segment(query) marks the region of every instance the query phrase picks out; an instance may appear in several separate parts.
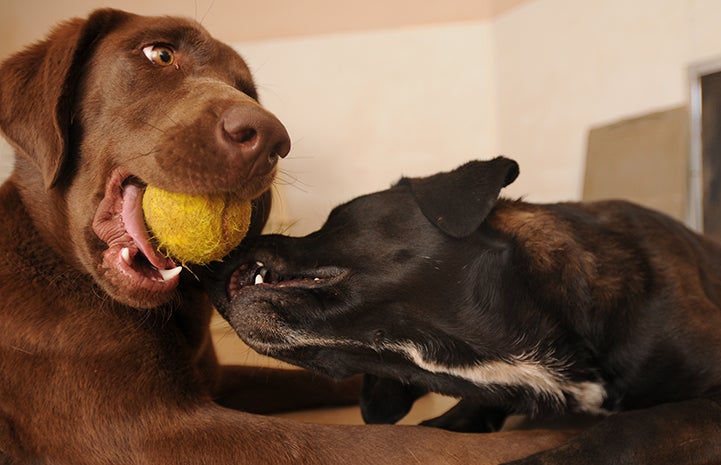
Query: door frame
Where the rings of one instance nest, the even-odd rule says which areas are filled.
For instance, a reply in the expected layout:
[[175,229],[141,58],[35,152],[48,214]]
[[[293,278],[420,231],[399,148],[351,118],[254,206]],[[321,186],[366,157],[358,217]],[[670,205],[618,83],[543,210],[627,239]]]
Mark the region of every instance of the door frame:
[[702,77],[721,72],[721,56],[714,59],[690,65],[688,71],[689,93],[690,138],[689,157],[689,191],[686,218],[687,225],[696,231],[703,232],[704,221],[703,216],[703,161],[702,128],[703,111],[702,106]]

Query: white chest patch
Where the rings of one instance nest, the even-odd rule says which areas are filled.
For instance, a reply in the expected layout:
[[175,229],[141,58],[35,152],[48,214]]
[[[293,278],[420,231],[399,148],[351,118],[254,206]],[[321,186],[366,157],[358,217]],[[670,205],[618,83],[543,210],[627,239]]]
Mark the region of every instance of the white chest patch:
[[535,391],[538,395],[545,396],[561,405],[566,405],[566,395],[572,396],[576,401],[578,410],[582,412],[597,414],[609,413],[601,408],[606,395],[605,389],[599,383],[587,382],[571,382],[564,378],[562,374],[545,366],[530,356],[514,357],[513,361],[493,361],[464,366],[448,366],[424,359],[422,352],[412,343],[388,345],[387,349],[400,353],[409,359],[418,367],[429,372],[445,374],[466,380],[480,387],[501,386],[524,387]]
[[297,330],[286,335],[286,342],[269,344],[257,343],[253,345],[256,350],[263,353],[267,350],[269,354],[274,350],[296,348],[303,346],[313,346],[333,348],[348,347],[360,347],[377,351],[387,350],[401,355],[419,368],[431,373],[448,375],[465,380],[483,388],[492,388],[502,386],[526,388],[555,403],[562,408],[567,406],[567,396],[576,400],[576,411],[594,414],[606,414],[610,413],[601,407],[607,393],[601,384],[592,382],[573,382],[567,379],[560,370],[552,368],[563,365],[558,362],[545,364],[539,361],[539,356],[532,353],[514,357],[509,361],[498,360],[462,366],[450,366],[427,360],[424,356],[422,349],[410,342],[400,343],[387,343],[373,346],[354,340],[327,338],[320,338]]

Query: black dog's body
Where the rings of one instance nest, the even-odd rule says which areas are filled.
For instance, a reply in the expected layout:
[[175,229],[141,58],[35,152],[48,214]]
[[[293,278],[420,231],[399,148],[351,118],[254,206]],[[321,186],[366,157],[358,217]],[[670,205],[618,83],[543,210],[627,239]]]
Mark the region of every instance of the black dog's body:
[[592,458],[602,463],[711,463],[721,455],[721,410],[715,397],[721,383],[721,247],[662,214],[623,201],[539,205],[496,198],[501,188],[514,180],[519,170],[512,160],[499,158],[486,162],[472,162],[452,172],[424,178],[405,179],[387,191],[361,197],[335,209],[322,229],[302,239],[271,235],[251,240],[221,271],[221,282],[213,291],[215,303],[245,341],[261,352],[339,377],[368,372],[363,401],[364,415],[371,422],[396,421],[426,389],[463,398],[457,408],[427,424],[459,430],[483,431],[497,428],[507,413],[544,414],[577,411],[611,415],[561,448],[527,459],[528,463],[584,463]]

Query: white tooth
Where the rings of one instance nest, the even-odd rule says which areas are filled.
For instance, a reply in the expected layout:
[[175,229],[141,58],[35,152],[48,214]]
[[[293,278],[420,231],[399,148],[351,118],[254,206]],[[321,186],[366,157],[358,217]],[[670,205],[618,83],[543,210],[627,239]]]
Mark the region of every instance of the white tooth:
[[263,266],[264,268],[264,264],[262,262],[258,261],[256,261],[256,264],[257,266],[262,268]]
[[130,255],[129,248],[126,247],[121,250],[121,256],[124,262],[129,265],[132,265],[132,260]]
[[256,285],[264,283],[264,279],[262,275],[261,274],[257,274],[255,277],[254,284]]
[[179,266],[172,269],[165,270],[163,269],[158,269],[158,271],[161,275],[164,281],[167,281],[173,278],[178,275],[179,275],[182,270],[182,266]]

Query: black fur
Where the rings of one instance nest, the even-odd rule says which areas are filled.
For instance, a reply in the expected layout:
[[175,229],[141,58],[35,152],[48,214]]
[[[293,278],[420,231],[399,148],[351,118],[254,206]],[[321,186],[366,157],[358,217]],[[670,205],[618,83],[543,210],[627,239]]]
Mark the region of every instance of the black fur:
[[[721,247],[662,214],[622,201],[539,205],[497,198],[501,188],[515,180],[519,167],[511,160],[501,157],[489,161],[468,163],[454,171],[425,178],[404,179],[389,190],[363,196],[333,210],[322,229],[301,239],[272,235],[252,239],[216,272],[217,281],[209,286],[217,307],[247,343],[263,353],[337,377],[368,372],[362,403],[365,418],[371,422],[393,422],[403,416],[418,396],[429,390],[463,398],[458,407],[426,424],[455,430],[488,431],[499,427],[508,413],[546,415],[572,411],[607,413],[641,409],[676,402],[682,417],[685,400],[706,398],[708,415],[720,415],[714,398],[721,382]],[[583,463],[579,451],[594,447],[591,438],[612,435],[626,416],[613,416],[577,438],[582,445],[548,463]],[[463,369],[480,366],[508,369],[503,376],[479,369],[467,376]],[[651,431],[659,429],[657,416],[641,417]],[[696,438],[710,435],[706,426],[689,434]],[[264,277],[263,285],[251,285],[258,274]],[[709,421],[717,438],[721,426]],[[673,444],[656,446],[656,454]],[[622,455],[607,455],[611,464]],[[231,275],[235,290],[227,291]]]

